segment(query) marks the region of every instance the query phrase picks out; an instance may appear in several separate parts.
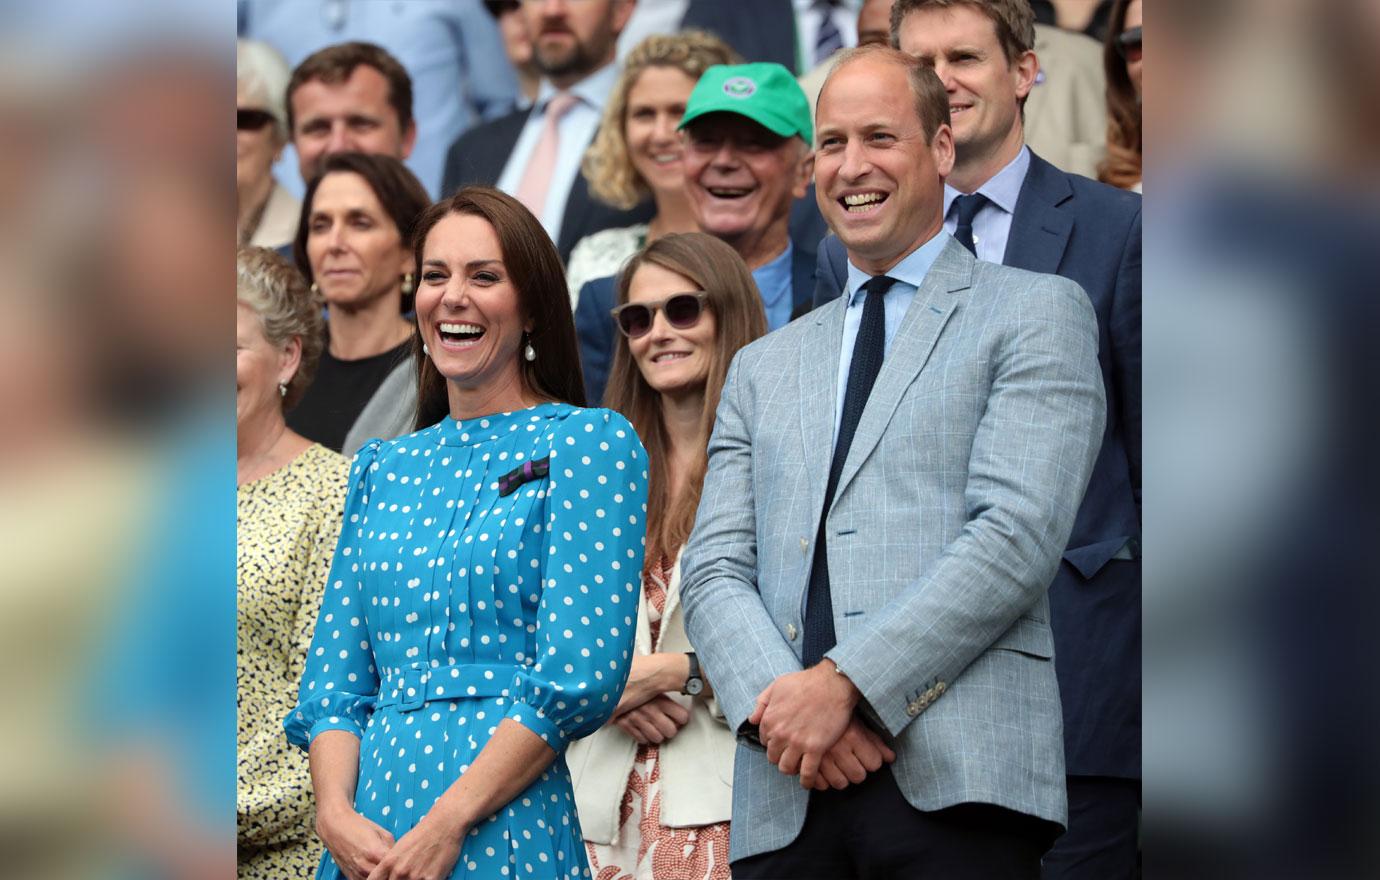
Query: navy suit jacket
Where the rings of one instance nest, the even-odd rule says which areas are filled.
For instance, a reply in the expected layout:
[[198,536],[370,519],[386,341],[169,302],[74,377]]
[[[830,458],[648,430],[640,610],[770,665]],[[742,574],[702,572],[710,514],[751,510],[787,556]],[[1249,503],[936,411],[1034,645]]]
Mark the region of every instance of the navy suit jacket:
[[[452,144],[446,158],[442,190],[444,198],[466,184],[495,186],[529,117],[530,109],[517,111],[470,129]],[[656,211],[650,198],[628,212],[613,208],[592,198],[583,174],[577,174],[567,201],[557,247],[562,262],[566,263],[576,243],[585,236],[602,230],[648,222]]]
[[[1077,282],[1090,297],[1099,323],[1099,357],[1109,410],[1101,450],[1060,568],[1049,592],[1058,677],[1063,701],[1068,774],[1139,778],[1141,773],[1141,561],[1141,197],[1056,168],[1032,153],[1031,164],[1017,201],[1003,264],[1065,277]],[[843,244],[831,234],[821,245],[815,306],[839,296],[846,280],[847,264]],[[1129,542],[1133,559],[1122,558]]]
[[777,62],[798,75],[805,72],[797,69],[798,55],[795,42],[796,34],[794,5],[791,0],[753,0],[751,14],[744,14],[747,6],[742,0],[693,0],[688,6],[680,27],[705,29],[723,39],[747,62]]
[[[616,300],[616,276],[590,280],[581,289],[575,320],[587,400],[590,406],[597,406],[602,401],[612,364],[615,336],[618,331],[610,314]],[[816,255],[813,248],[807,249],[798,243],[793,243],[792,276],[792,317],[809,309],[815,286]]]

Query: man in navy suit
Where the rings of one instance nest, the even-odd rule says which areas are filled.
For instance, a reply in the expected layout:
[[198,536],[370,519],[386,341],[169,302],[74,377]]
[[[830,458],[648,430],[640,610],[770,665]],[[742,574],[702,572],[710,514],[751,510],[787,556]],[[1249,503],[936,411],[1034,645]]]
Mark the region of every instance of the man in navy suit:
[[[580,3],[526,2],[520,8],[533,39],[535,63],[544,76],[533,106],[470,129],[451,146],[446,160],[442,197],[468,184],[492,185],[533,203],[529,205],[556,244],[563,263],[579,240],[595,231],[649,221],[654,209],[650,200],[629,211],[614,209],[593,199],[580,169],[581,158],[598,129],[608,97],[619,75],[615,60],[616,41],[633,10],[633,0],[584,0]],[[556,130],[554,164],[539,171],[544,150],[548,126]]]
[[[1031,152],[1024,142],[1022,107],[1040,69],[1033,51],[1033,15],[1026,0],[966,0],[957,4],[922,0],[897,0],[893,13],[892,44],[932,65],[948,91],[956,149],[956,165],[946,182],[945,227],[980,259],[1071,278],[1089,294],[1099,322],[1099,356],[1109,409],[1101,451],[1049,597],[1064,718],[1069,802],[1069,829],[1044,859],[1045,879],[1130,877],[1136,860],[1140,781],[1140,643],[1141,399],[1140,395],[1141,197],[1060,171]],[[838,296],[847,270],[843,246],[832,236],[821,245],[816,305]]]
[[[685,185],[698,228],[731,244],[752,271],[765,307],[769,329],[776,330],[809,308],[814,294],[818,233],[811,237],[804,225],[792,229],[792,204],[809,196],[813,164],[811,116],[806,96],[788,70],[774,62],[716,66],[706,70],[688,100],[680,127],[685,133]],[[575,316],[588,401],[601,401],[612,360],[614,324],[609,312],[614,305],[614,277],[589,281],[581,290]]]

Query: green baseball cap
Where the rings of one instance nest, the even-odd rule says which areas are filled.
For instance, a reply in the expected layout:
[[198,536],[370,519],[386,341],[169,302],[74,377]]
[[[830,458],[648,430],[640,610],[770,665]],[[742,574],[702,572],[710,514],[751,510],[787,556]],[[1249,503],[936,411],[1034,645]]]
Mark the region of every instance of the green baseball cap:
[[695,85],[678,128],[683,129],[694,120],[706,114],[718,112],[734,113],[748,118],[782,137],[800,136],[808,145],[812,142],[813,134],[811,114],[807,97],[792,74],[782,65],[772,62],[759,62],[736,65],[715,65],[708,68]]

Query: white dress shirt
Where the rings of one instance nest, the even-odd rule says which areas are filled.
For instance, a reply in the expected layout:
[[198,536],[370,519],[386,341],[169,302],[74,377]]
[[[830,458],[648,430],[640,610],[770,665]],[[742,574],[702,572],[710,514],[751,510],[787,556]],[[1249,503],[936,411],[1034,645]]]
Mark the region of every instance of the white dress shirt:
[[[553,242],[559,242],[564,215],[571,189],[579,172],[582,159],[601,122],[605,104],[620,72],[617,64],[609,64],[573,86],[569,91],[580,100],[564,114],[558,125],[560,146],[543,210],[539,218]],[[497,182],[497,188],[509,194],[516,194],[528,163],[541,136],[547,107],[556,90],[549,80],[543,79],[534,107]]]

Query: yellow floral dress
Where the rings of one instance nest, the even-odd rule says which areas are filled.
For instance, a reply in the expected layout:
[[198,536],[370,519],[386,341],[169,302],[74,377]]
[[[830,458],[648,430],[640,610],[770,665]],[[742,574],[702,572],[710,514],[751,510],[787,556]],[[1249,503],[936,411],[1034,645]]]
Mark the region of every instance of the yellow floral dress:
[[314,831],[314,806],[306,753],[289,745],[282,728],[282,718],[292,710],[340,528],[348,481],[349,460],[323,446],[312,445],[285,467],[237,489],[238,655],[237,659],[238,761],[237,819],[239,880],[289,880],[313,877],[323,849]]

